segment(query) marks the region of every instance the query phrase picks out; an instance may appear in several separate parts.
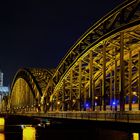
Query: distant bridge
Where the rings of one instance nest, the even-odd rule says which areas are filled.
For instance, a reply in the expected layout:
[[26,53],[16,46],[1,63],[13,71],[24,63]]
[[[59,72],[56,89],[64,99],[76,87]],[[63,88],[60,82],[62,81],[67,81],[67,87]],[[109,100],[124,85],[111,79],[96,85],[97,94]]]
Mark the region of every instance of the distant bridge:
[[[87,116],[96,119],[105,117],[107,119],[119,119],[134,120],[134,118],[140,121],[140,117],[129,114],[139,113],[140,109],[140,0],[127,0],[97,22],[86,32],[82,36],[71,48],[54,71],[50,71],[45,69],[33,68],[24,68],[17,71],[12,83],[10,95],[1,102],[1,112],[15,113],[31,115],[36,114],[40,115],[40,113],[45,116],[44,114],[52,116],[65,117],[66,114],[71,115],[67,112],[73,112],[72,117]],[[101,113],[103,110],[105,114],[102,116]],[[81,112],[75,114],[74,112]],[[126,111],[129,111],[128,115]],[[55,113],[59,111],[59,114]],[[97,115],[101,116],[97,118]]]

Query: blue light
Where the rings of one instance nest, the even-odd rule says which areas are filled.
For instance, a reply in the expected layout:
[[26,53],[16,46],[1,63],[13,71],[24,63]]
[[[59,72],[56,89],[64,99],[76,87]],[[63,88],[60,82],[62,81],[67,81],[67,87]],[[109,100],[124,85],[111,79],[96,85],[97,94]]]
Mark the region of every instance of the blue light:
[[89,105],[90,104],[86,103],[86,107],[89,107]]
[[88,102],[87,101],[84,105],[86,109],[89,109],[90,107],[90,103]]
[[113,105],[116,105],[115,101],[114,100]]
[[97,106],[97,102],[95,102],[95,106]]
[[137,96],[133,96],[132,101],[133,104],[137,102],[138,102],[138,97]]
[[112,100],[111,104],[113,105],[111,106],[117,106],[118,102],[118,100]]
[[136,101],[132,101],[133,105],[135,102]]

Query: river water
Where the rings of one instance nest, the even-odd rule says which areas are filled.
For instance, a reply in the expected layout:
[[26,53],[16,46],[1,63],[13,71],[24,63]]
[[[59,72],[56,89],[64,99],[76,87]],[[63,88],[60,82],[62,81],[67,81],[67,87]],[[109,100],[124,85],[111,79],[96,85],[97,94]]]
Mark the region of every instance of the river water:
[[11,123],[9,124],[5,123],[5,119],[3,122],[1,118],[0,119],[0,140],[139,140],[139,136],[138,133],[132,133],[130,134],[126,132],[122,131],[110,130],[102,128],[92,127],[88,125],[76,124],[69,123],[65,124],[61,122],[52,122],[48,121],[47,123],[31,124],[15,124]]

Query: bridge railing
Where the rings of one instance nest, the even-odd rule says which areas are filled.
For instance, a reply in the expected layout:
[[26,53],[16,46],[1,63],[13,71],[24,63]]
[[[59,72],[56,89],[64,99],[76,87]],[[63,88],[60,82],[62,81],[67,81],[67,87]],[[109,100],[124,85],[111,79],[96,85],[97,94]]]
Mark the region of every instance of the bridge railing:
[[[13,115],[18,115],[31,116],[40,117],[57,118],[74,119],[92,120],[103,121],[108,121],[125,122],[137,122],[135,123],[139,122],[140,124],[140,111],[130,111],[118,112],[120,111],[112,112],[108,112],[104,111],[96,112],[97,111],[93,112],[81,111],[82,112],[78,111],[67,111],[63,112],[59,111],[58,113],[58,111],[46,112],[47,113],[32,111],[29,111],[25,112],[15,112],[11,114]],[[5,114],[7,114],[6,111]],[[10,114],[12,113],[8,113]]]
[[140,122],[140,112],[135,112],[137,113],[133,112],[134,113],[126,112],[100,112],[102,113],[96,112],[58,112],[52,113],[54,112],[49,112],[45,115],[48,117],[55,118],[62,118],[77,119],[93,120],[98,120],[102,121],[100,120],[107,121],[111,121],[126,122]]

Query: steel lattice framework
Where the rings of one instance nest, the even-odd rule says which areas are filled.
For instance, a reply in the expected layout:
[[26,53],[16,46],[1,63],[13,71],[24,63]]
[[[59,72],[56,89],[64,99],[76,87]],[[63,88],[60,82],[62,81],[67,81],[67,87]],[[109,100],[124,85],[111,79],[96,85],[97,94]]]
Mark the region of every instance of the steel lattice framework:
[[38,103],[42,96],[47,84],[52,77],[52,73],[49,71],[45,69],[37,68],[23,68],[25,69],[20,69],[16,74],[13,81],[11,89],[10,101],[11,105],[9,105],[14,107],[25,106],[23,107],[28,106],[36,104],[38,104]]
[[[140,41],[140,0],[128,0],[122,4],[105,16],[90,28],[71,48],[60,63],[56,69],[53,75],[49,72],[45,70],[44,71],[37,69],[26,69],[20,70],[15,77],[12,88],[16,86],[16,81],[22,77],[28,84],[28,85],[36,98],[40,94],[39,102],[44,106],[45,110],[59,110],[63,111],[68,110],[80,110],[78,111],[89,109],[94,111],[98,109],[103,110],[112,109],[115,105],[115,109],[123,111],[125,110],[125,104],[128,105],[128,109],[131,110],[133,109],[133,97],[136,96],[137,98],[137,104],[136,108],[140,110]],[[38,93],[34,90],[37,89]],[[42,75],[39,74],[41,71]],[[14,102],[15,100],[11,101]]]

